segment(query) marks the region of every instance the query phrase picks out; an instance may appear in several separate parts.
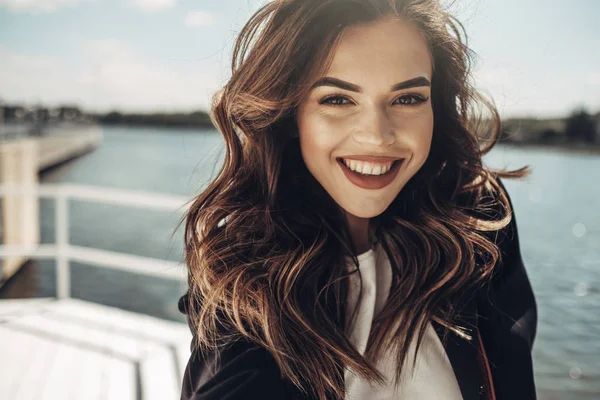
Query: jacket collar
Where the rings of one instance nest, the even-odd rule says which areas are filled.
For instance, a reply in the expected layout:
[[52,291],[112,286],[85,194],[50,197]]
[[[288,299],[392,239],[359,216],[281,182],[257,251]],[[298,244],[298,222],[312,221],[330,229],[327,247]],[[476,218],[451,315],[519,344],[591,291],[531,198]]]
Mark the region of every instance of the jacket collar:
[[[477,291],[476,287],[471,287],[459,298],[456,304],[457,313],[454,321],[456,325],[466,328],[468,334],[472,337],[471,341],[462,338],[451,331],[447,332],[447,337],[444,341],[445,328],[434,320],[430,321],[444,347],[452,367],[464,400],[480,400],[481,372],[478,357]],[[345,320],[344,310],[336,307],[335,295],[330,291],[331,300],[327,302],[326,307],[340,326],[344,326]]]
[[[463,400],[479,400],[480,396],[479,391],[482,378],[478,359],[477,324],[477,304],[476,289],[472,288],[467,290],[459,299],[456,306],[458,310],[455,321],[457,325],[467,329],[467,333],[474,339],[470,341],[462,338],[451,331],[448,331],[446,340],[444,340],[444,334],[445,328],[434,320],[431,321],[432,325],[444,347],[451,364],[461,391]],[[344,313],[330,308],[331,312],[335,313],[339,323],[344,327]],[[333,300],[329,305],[336,304]]]
[[461,299],[458,303],[458,313],[455,321],[457,325],[462,327],[467,328],[467,332],[473,339],[470,341],[462,338],[451,331],[448,331],[446,340],[444,340],[444,334],[445,328],[435,321],[431,322],[446,351],[454,372],[464,400],[478,400],[480,386],[481,376],[478,359],[477,334],[477,303],[475,294],[475,290],[469,290]]

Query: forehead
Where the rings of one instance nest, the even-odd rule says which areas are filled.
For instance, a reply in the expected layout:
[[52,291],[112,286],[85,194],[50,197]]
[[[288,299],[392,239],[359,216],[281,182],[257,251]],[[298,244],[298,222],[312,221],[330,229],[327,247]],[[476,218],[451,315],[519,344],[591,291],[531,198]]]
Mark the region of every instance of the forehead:
[[379,81],[387,86],[393,81],[412,78],[418,76],[425,76],[431,79],[432,69],[432,63],[427,42],[415,25],[401,19],[387,19],[372,23],[353,26],[344,31],[337,46],[333,51],[332,62],[325,74],[327,76],[334,76],[359,84],[360,80]]

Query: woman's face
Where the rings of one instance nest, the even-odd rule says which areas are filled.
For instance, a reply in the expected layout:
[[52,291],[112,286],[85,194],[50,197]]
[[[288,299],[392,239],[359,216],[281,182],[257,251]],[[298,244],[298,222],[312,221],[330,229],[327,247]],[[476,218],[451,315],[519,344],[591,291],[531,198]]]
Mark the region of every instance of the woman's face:
[[[421,167],[428,157],[433,131],[433,113],[430,98],[431,60],[426,41],[415,26],[401,20],[383,20],[371,24],[351,27],[345,31],[335,51],[331,66],[313,85],[311,90],[298,107],[297,120],[302,157],[310,172],[340,206],[352,217],[369,218],[379,215],[387,208],[409,180]],[[391,170],[385,172],[394,159]],[[356,171],[349,169],[342,160]]]

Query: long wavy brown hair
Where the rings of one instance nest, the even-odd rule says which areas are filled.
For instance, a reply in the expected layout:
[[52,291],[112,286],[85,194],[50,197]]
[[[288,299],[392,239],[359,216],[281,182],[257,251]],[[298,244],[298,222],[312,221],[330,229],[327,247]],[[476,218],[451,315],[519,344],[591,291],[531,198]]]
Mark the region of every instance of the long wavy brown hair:
[[[189,314],[199,351],[214,351],[236,339],[244,339],[266,348],[276,361],[284,378],[315,398],[344,398],[343,367],[350,368],[365,379],[383,384],[384,378],[374,365],[382,350],[398,352],[397,380],[401,374],[411,341],[417,336],[419,346],[428,321],[435,320],[447,329],[471,341],[466,329],[455,324],[457,298],[468,288],[484,284],[502,257],[492,234],[510,223],[512,209],[498,177],[519,178],[529,174],[529,166],[513,171],[487,169],[481,159],[496,143],[502,128],[496,107],[475,90],[470,78],[474,55],[467,45],[464,27],[436,0],[274,0],[261,7],[244,26],[235,43],[230,80],[214,95],[210,117],[226,143],[225,160],[216,178],[194,200],[185,217],[185,252],[189,281]],[[351,343],[344,329],[345,302],[349,275],[360,271],[349,271],[344,260],[347,255],[358,265],[355,249],[342,211],[306,168],[301,155],[294,112],[314,80],[327,70],[342,33],[351,26],[390,18],[402,18],[418,26],[426,39],[433,59],[432,94],[434,129],[429,159],[384,212],[373,219],[377,241],[381,243],[391,263],[394,277],[387,302],[376,319],[363,357]],[[503,209],[492,218],[491,210]]]

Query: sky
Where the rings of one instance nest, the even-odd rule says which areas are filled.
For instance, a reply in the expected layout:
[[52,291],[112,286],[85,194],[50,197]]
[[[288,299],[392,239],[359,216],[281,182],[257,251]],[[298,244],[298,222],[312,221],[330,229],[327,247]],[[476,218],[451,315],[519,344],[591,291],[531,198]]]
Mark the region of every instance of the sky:
[[[9,103],[42,104],[53,107],[62,104],[76,104],[88,111],[99,112],[118,110],[127,112],[182,111],[208,110],[211,96],[229,78],[232,48],[236,35],[248,19],[266,0],[0,0],[0,100]],[[581,106],[594,113],[600,110],[600,0],[456,0],[450,9],[464,25],[469,39],[468,44],[477,55],[473,76],[477,87],[494,100],[502,117],[563,117]]]

